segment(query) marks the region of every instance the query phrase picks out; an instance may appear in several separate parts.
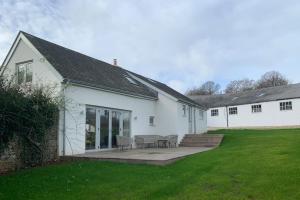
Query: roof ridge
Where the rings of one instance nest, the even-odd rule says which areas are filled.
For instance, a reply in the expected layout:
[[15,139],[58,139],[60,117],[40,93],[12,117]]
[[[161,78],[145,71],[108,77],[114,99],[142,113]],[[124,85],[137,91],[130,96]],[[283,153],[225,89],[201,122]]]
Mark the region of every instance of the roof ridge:
[[[43,41],[51,44],[61,48],[65,49],[69,51],[71,51],[75,53],[77,53],[92,59],[97,61],[100,62],[105,63],[109,65],[113,68],[117,67],[113,65],[112,64],[101,60],[88,55],[78,51],[71,49],[55,43],[44,39],[39,37],[23,31],[21,31],[19,32],[25,35],[25,36],[28,35],[28,36],[36,38]],[[121,69],[123,68],[121,66],[117,66]]]

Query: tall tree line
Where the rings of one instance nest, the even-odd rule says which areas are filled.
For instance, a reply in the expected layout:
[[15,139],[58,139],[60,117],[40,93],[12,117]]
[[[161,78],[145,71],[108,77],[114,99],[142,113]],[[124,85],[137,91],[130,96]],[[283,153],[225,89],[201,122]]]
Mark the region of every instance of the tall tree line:
[[[275,71],[269,71],[262,75],[261,78],[256,81],[247,78],[239,80],[234,80],[227,84],[226,88],[223,92],[227,94],[234,94],[251,90],[277,86],[288,85],[290,82],[286,77],[279,72]],[[212,81],[207,81],[199,87],[197,87],[190,89],[186,92],[186,95],[210,95],[219,94],[223,93],[220,89],[222,89],[221,88],[219,84]]]

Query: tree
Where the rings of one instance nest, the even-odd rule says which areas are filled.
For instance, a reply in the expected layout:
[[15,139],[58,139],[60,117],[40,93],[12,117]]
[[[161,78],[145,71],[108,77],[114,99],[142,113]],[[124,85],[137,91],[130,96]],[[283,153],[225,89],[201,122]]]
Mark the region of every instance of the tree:
[[212,81],[208,81],[206,82],[199,87],[197,88],[191,89],[186,92],[186,94],[191,96],[192,95],[211,95],[215,94],[220,93],[220,85]]
[[280,73],[276,71],[269,71],[271,72],[267,72],[257,81],[256,86],[257,89],[265,88],[270,87],[285,85],[287,85],[289,84],[289,80],[286,78]]
[[255,81],[253,80],[247,79],[244,79],[240,80],[235,80],[230,82],[227,86],[225,90],[225,93],[228,94],[234,94],[246,91],[253,90],[255,87]]

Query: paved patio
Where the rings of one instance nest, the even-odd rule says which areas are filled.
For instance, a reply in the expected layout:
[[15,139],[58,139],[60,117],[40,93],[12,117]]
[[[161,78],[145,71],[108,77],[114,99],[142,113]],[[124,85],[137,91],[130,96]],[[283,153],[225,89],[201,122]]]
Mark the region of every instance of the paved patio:
[[107,160],[117,162],[134,163],[138,163],[158,165],[164,165],[169,164],[190,155],[206,151],[213,149],[214,148],[202,147],[179,147],[177,148],[157,148],[135,149],[122,151],[118,150],[92,152],[89,152],[84,154],[80,154],[72,156],[65,156],[64,159],[79,160]]

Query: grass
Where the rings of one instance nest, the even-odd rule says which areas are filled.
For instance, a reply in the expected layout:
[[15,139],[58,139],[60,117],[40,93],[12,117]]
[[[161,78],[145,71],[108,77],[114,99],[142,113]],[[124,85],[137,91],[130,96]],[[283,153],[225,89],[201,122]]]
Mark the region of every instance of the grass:
[[85,199],[219,199],[281,199],[300,199],[300,129],[292,129],[288,130],[223,130],[212,132],[225,134],[225,138],[221,146],[214,150],[194,155],[164,167],[144,165],[125,164],[94,161],[76,162],[20,171],[13,174],[0,177],[0,199]]

